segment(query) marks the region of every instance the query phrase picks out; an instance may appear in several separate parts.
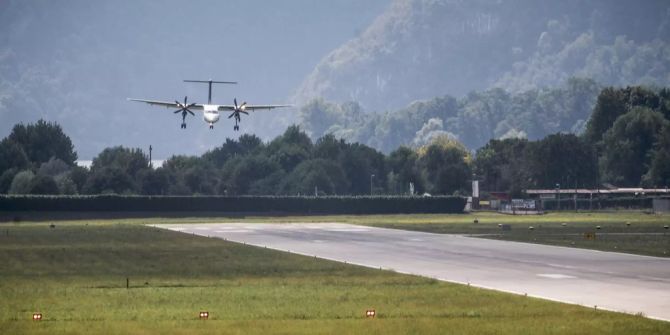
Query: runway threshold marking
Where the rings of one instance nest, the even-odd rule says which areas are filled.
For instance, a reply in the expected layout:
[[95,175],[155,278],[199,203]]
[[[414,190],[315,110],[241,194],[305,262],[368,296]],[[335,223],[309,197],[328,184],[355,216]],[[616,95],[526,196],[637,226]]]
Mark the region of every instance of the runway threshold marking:
[[537,274],[537,276],[552,279],[576,279],[577,277],[569,275],[561,274]]

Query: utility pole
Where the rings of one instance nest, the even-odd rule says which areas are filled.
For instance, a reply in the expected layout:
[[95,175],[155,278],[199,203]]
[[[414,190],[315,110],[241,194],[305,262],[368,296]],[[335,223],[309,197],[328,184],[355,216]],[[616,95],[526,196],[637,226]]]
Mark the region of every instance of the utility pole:
[[152,168],[153,168],[152,163],[152,147],[150,144],[149,149],[149,167]]

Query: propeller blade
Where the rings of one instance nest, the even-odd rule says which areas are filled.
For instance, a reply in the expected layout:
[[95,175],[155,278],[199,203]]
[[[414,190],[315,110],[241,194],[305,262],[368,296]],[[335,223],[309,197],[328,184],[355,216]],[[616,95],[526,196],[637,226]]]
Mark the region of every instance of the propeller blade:
[[176,111],[175,110],[174,114],[181,112],[182,110],[181,109]]
[[192,103],[188,105],[187,108],[193,107],[197,105],[197,103]]
[[244,114],[249,115],[249,113],[245,111],[239,111]]
[[231,113],[228,118],[230,119],[231,118],[235,115],[235,113]]
[[194,116],[195,116],[195,115],[191,110],[187,109],[186,110],[187,112]]

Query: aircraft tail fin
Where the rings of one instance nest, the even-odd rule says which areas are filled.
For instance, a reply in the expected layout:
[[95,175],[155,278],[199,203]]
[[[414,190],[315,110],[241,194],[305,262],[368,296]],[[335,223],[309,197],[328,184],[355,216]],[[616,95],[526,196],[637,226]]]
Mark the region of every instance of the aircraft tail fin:
[[237,82],[222,81],[204,80],[184,80],[184,82],[201,83],[207,83],[209,87],[208,94],[208,104],[211,104],[212,88],[212,84],[216,83],[217,84],[237,84]]

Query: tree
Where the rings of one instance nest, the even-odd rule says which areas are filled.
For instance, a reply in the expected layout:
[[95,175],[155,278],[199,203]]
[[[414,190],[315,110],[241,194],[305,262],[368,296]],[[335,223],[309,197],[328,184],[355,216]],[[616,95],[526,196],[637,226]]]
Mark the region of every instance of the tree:
[[51,176],[40,174],[38,174],[31,180],[29,193],[31,194],[50,195],[54,195],[59,194],[59,190],[58,186],[55,181]]
[[670,121],[666,120],[661,113],[653,111],[645,107],[637,107],[616,120],[611,128],[603,135],[603,151],[599,163],[603,180],[619,186],[635,187],[640,185],[642,178],[648,171],[651,161],[654,145],[661,139],[661,135],[666,127],[670,127]]
[[335,136],[331,134],[327,134],[317,140],[314,146],[313,151],[313,158],[319,158],[335,160],[339,160],[339,158],[346,149],[348,144],[342,139],[338,140]]
[[647,187],[666,187],[670,186],[670,127],[665,126],[662,130],[658,137],[651,154],[651,160],[649,169],[642,179],[642,184]]
[[73,182],[76,187],[76,193],[83,193],[83,188],[90,174],[90,172],[87,168],[79,166],[72,166],[68,174],[69,179]]
[[49,176],[54,177],[58,175],[67,173],[71,168],[64,162],[58,158],[52,157],[48,161],[41,164],[38,170],[38,174],[41,174]]
[[8,193],[13,194],[29,194],[31,190],[31,186],[32,181],[35,176],[33,172],[29,170],[25,170],[16,174],[13,179],[10,187]]
[[566,188],[573,188],[577,186],[591,187],[596,185],[597,173],[597,157],[593,146],[585,140],[580,138],[573,134],[565,134],[560,133],[547,136],[541,140],[529,143],[527,147],[525,156],[526,160],[524,167],[527,171],[530,187],[539,188],[554,188],[557,183]]
[[474,161],[474,169],[477,179],[481,180],[480,187],[482,190],[506,192],[516,195],[520,195],[523,188],[527,187],[528,173],[526,166],[526,148],[529,142],[525,139],[511,138],[503,140],[491,140],[483,147],[476,152],[476,157]]
[[290,172],[299,164],[303,161],[311,157],[313,145],[310,139],[304,132],[300,131],[299,127],[294,125],[287,128],[284,134],[274,139],[268,146],[266,150],[272,159],[280,165],[285,171]]
[[125,148],[121,146],[116,146],[118,147],[107,148],[102,151],[98,156],[94,158],[91,167],[91,172],[104,168],[113,168],[118,169],[129,175],[133,179],[141,169],[145,169],[149,167],[149,161],[147,156],[143,153],[141,149],[133,149]]
[[149,169],[144,169],[138,172],[137,178],[138,186],[140,193],[146,195],[164,195],[168,194],[169,188],[169,180],[168,175],[164,168],[160,168],[155,170],[148,168]]
[[118,167],[101,167],[92,171],[83,188],[83,193],[88,194],[136,194],[136,187],[132,178],[125,171]]
[[0,194],[7,194],[11,186],[11,184],[15,176],[19,171],[19,170],[15,168],[10,168],[12,169],[5,170],[0,176]]
[[422,178],[417,166],[418,154],[413,150],[404,146],[402,146],[390,153],[386,160],[386,164],[389,171],[387,175],[388,191],[398,194],[407,194],[409,189],[409,184],[414,183],[416,192],[420,192],[423,188]]
[[215,166],[221,168],[230,159],[238,155],[242,156],[254,153],[264,147],[261,139],[254,135],[245,134],[240,136],[238,141],[227,138],[225,142],[222,146],[211,150],[205,153],[202,158],[210,162]]
[[359,195],[371,193],[371,188],[384,188],[386,173],[384,155],[372,148],[358,143],[349,144],[341,156],[339,162],[343,169],[348,183],[347,194],[355,194]]
[[76,184],[75,183],[70,177],[69,175],[60,175],[54,178],[60,194],[67,195],[73,195],[78,193],[78,189]]
[[467,192],[469,182],[472,176],[472,171],[470,166],[471,160],[470,154],[461,143],[446,137],[439,137],[432,143],[419,149],[419,164],[427,182],[427,190],[433,194],[453,194],[458,191],[463,192]]
[[27,168],[30,164],[28,157],[22,147],[22,146],[11,140],[5,137],[0,143],[0,173],[12,168],[21,169]]
[[71,166],[75,165],[77,157],[74,147],[69,137],[65,135],[60,125],[39,119],[36,124],[30,124],[26,125],[20,124],[15,125],[8,139],[16,143],[22,147],[30,161],[36,164],[46,162],[53,157],[57,158]]
[[337,163],[333,161],[319,158],[303,161],[286,177],[282,183],[281,189],[283,194],[296,195],[296,194],[309,195],[314,194],[317,190],[319,195],[329,195],[344,194],[347,189],[347,185],[345,176],[341,166]]
[[230,195],[243,195],[250,194],[250,189],[253,183],[257,182],[281,170],[281,166],[275,161],[264,155],[254,155],[235,159],[227,163],[224,169],[225,173],[223,177],[224,181],[219,188],[219,192]]

